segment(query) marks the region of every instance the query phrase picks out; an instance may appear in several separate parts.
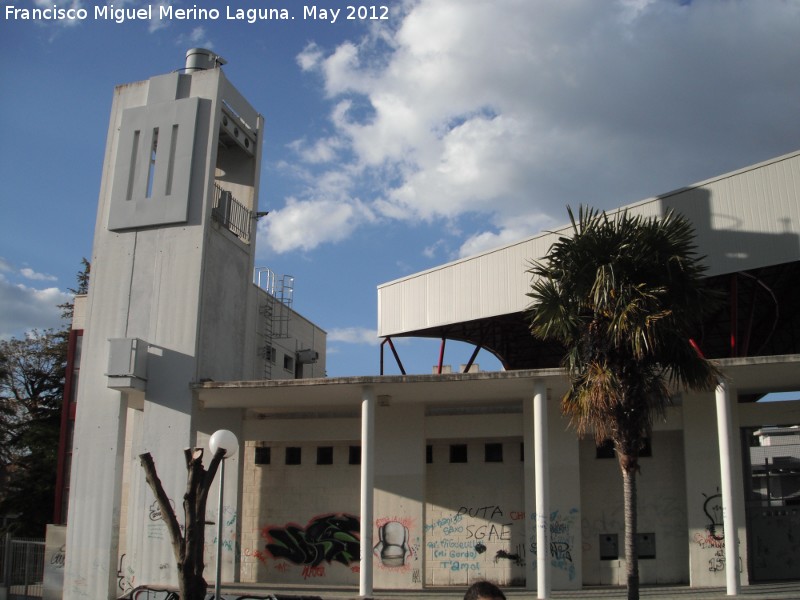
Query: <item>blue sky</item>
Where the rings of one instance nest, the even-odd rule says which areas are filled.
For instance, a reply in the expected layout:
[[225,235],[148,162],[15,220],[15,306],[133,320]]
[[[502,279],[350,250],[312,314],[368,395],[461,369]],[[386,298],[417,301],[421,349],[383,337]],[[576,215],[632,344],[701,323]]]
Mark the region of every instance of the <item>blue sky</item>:
[[[54,1],[57,6],[88,9],[86,20],[35,22],[7,18],[7,8],[53,7],[51,0],[3,0],[0,18],[0,182],[0,338],[60,324],[57,310],[91,246],[113,86],[182,68],[186,49],[206,46],[227,59],[226,75],[266,118],[260,209],[272,211],[259,225],[257,264],[295,277],[295,308],[328,331],[328,374],[334,376],[378,373],[379,348],[376,336],[376,285],[554,227],[566,221],[566,204],[610,208],[655,195],[800,148],[800,1],[674,0],[424,0],[387,2],[388,20],[345,20],[346,1],[257,0],[249,2],[172,2],[175,8],[216,7],[223,12],[219,20],[141,20],[118,23],[93,19],[93,4],[83,0]],[[397,344],[409,372],[428,372],[438,359],[438,341]],[[251,23],[225,20],[226,8],[285,7],[296,19]],[[303,6],[343,10],[337,23],[303,20]],[[466,363],[472,349],[448,343],[445,363]],[[496,363],[483,353],[477,358],[483,368],[496,368]],[[148,6],[139,0],[114,2],[115,7]]]

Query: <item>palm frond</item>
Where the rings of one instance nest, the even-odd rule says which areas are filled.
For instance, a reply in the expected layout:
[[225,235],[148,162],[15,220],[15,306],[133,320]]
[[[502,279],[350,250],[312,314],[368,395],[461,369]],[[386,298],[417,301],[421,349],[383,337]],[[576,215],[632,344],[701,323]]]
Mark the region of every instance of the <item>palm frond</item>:
[[561,342],[567,348],[562,362],[571,379],[570,389],[562,400],[562,409],[581,436],[591,431],[598,439],[613,438],[626,448],[635,449],[638,440],[652,428],[653,419],[661,417],[669,403],[669,384],[696,389],[712,389],[719,377],[719,370],[692,350],[688,337],[698,319],[714,306],[714,296],[703,286],[704,258],[697,255],[691,222],[672,211],[660,219],[633,216],[623,211],[612,219],[605,213],[581,205],[577,215],[568,207],[572,236],[559,236],[544,259],[531,264],[530,273],[534,277],[528,297],[532,299],[528,314],[532,335]]

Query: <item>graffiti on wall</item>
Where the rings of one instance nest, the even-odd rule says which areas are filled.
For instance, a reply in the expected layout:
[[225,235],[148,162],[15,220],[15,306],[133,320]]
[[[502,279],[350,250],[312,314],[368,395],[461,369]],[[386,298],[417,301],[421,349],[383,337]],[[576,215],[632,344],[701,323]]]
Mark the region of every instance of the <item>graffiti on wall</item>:
[[703,532],[695,532],[693,541],[703,550],[710,550],[713,555],[708,560],[709,572],[719,572],[725,570],[725,546],[724,523],[721,495],[717,489],[717,493],[710,495],[703,494],[704,500],[702,509],[707,521]]
[[717,540],[724,540],[724,526],[723,511],[721,499],[721,495],[718,490],[717,493],[707,497],[703,504],[703,511],[708,521],[706,528],[709,536]]
[[352,515],[342,513],[325,515],[312,518],[305,527],[289,524],[282,527],[268,526],[262,529],[261,535],[267,541],[266,550],[274,559],[283,559],[291,563],[305,566],[304,578],[323,576],[324,572],[323,562],[337,562],[347,566],[360,560],[359,519]]
[[[242,552],[237,539],[236,525],[238,518],[235,506],[225,505],[222,512],[223,528],[221,546],[223,551],[239,553]],[[204,555],[207,562],[213,561],[216,554],[218,527],[216,519],[220,519],[218,509],[215,521],[206,521],[205,540]]]
[[117,585],[120,591],[124,593],[131,591],[134,587],[135,577],[134,571],[131,567],[126,565],[126,554],[122,554],[120,557],[117,573]]
[[[565,571],[571,582],[576,576],[576,569],[572,555],[575,550],[575,525],[579,512],[577,508],[571,508],[567,514],[562,514],[560,510],[550,512],[549,525],[550,538],[549,545],[549,551],[551,559],[551,567]],[[533,556],[537,557],[537,542],[535,534],[530,541],[530,550]],[[539,521],[545,521],[537,518],[535,512],[530,518],[539,525]],[[536,571],[537,565],[534,558],[532,568]]]
[[408,518],[390,517],[376,519],[375,524],[379,540],[373,549],[373,553],[380,561],[379,566],[395,570],[410,570],[412,562],[419,560],[419,537],[415,541],[411,540],[410,530],[413,525],[412,520]]
[[492,565],[497,565],[501,560],[506,561],[515,566],[525,566],[525,551],[524,544],[513,545],[513,539],[524,542],[524,530],[520,531],[516,522],[521,521],[524,528],[524,513],[516,511],[506,513],[498,504],[484,506],[462,506],[453,514],[441,516],[425,525],[425,531],[427,535],[427,552],[432,564],[452,572],[480,572]]
[[[130,600],[180,600],[179,594],[173,590],[144,586],[140,586],[130,592],[129,596]],[[277,598],[274,594],[262,595],[242,595],[235,593],[230,594],[220,594],[219,600],[278,600],[279,596]],[[305,595],[296,597],[303,600],[323,600],[318,596],[311,596]],[[215,600],[214,593],[207,593],[204,600]]]

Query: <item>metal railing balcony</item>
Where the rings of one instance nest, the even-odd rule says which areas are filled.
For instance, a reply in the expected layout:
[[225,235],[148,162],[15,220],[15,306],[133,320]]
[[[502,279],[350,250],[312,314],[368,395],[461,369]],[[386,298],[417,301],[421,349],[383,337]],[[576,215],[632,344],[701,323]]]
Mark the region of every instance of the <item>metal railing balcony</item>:
[[212,210],[212,216],[230,231],[245,243],[249,243],[250,239],[250,231],[254,213],[234,198],[233,194],[229,191],[225,190],[215,183],[214,186],[214,202]]

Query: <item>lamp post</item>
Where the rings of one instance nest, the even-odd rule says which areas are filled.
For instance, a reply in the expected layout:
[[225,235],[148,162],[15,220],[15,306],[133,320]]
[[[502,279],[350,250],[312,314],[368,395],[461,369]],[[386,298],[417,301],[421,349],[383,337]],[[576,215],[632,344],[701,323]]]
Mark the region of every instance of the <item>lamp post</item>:
[[221,566],[222,536],[223,530],[223,501],[225,470],[225,463],[227,458],[235,455],[238,450],[238,440],[232,432],[228,430],[217,430],[211,437],[209,441],[209,447],[213,456],[220,448],[225,450],[225,454],[220,465],[220,472],[218,506],[217,531],[216,566],[215,590],[214,599],[220,600]]

